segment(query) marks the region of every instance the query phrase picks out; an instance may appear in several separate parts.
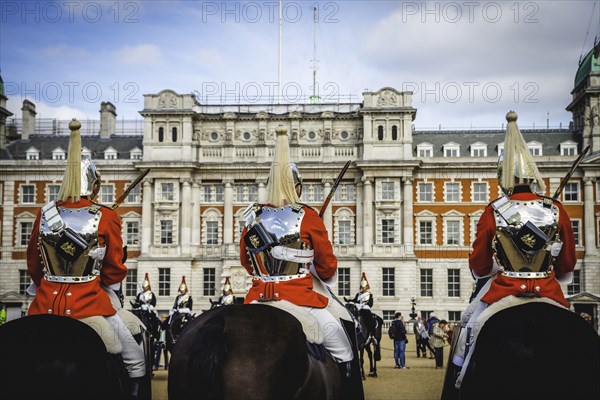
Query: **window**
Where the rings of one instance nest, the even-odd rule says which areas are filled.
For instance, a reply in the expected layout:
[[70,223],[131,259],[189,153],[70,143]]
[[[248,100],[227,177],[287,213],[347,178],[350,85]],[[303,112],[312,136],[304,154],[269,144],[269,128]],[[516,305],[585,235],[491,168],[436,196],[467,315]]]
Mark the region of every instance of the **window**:
[[216,268],[203,268],[203,296],[214,296],[216,292]]
[[471,157],[487,157],[487,146],[484,144],[479,143],[471,146]]
[[138,246],[139,244],[139,222],[137,221],[133,221],[131,222],[126,222],[126,245]]
[[460,183],[456,182],[446,182],[445,185],[445,201],[448,202],[460,202]]
[[133,269],[129,268],[127,271],[127,274],[125,282],[125,296],[136,296],[137,294],[137,289],[138,271],[137,269]]
[[461,311],[448,311],[448,322],[457,323],[461,321],[462,314]]
[[460,245],[460,221],[456,220],[445,220],[446,226],[446,239],[445,241],[447,245]]
[[573,273],[573,278],[572,282],[568,285],[567,286],[567,291],[568,295],[572,295],[577,294],[581,292],[581,277],[580,270],[574,270]]
[[33,227],[33,222],[20,222],[20,240],[19,242],[21,246],[26,246],[28,245]]
[[383,126],[379,125],[378,128],[378,140],[381,141],[384,139],[384,130]]
[[64,160],[65,158],[65,151],[59,148],[56,148],[52,153],[52,159],[55,160]]
[[137,147],[136,147],[130,151],[130,159],[135,160],[141,160],[143,155],[142,150]]
[[215,221],[214,220],[210,221],[206,221],[206,244],[209,245],[218,245],[219,243],[219,221]]
[[562,143],[560,147],[561,149],[561,155],[564,156],[573,156],[577,154],[577,149],[576,145],[562,145]]
[[541,143],[537,142],[534,141],[527,144],[527,146],[530,152],[533,156],[542,156],[542,147]]
[[395,268],[382,268],[382,280],[383,296],[395,296]]
[[394,200],[395,198],[395,187],[394,182],[382,182],[381,185],[381,190],[382,200]]
[[18,289],[19,294],[24,295],[26,294],[26,291],[30,284],[31,284],[31,280],[28,274],[27,270],[19,270],[19,291]]
[[35,148],[34,147],[30,147],[26,152],[26,159],[29,160],[38,160],[39,158],[39,151]]
[[162,127],[161,126],[158,130],[158,140],[159,142],[163,142],[164,140],[164,128]]
[[420,296],[427,297],[433,297],[433,269],[420,269]]
[[338,220],[338,225],[337,244],[342,245],[348,245],[352,244],[352,225],[350,220]]
[[161,187],[160,200],[163,201],[173,201],[174,199],[174,184],[172,183],[161,183],[160,189]]
[[383,320],[386,321],[393,321],[395,318],[395,310],[382,310],[383,316]]
[[100,197],[100,203],[108,204],[114,202],[114,189],[113,185],[103,185],[101,186]]
[[137,185],[130,191],[126,199],[127,204],[128,203],[140,203],[141,201],[141,189],[140,185]]
[[433,245],[433,221],[419,221],[419,244],[426,245]]
[[170,268],[158,268],[159,276],[159,296],[170,296],[171,274]]
[[251,202],[257,202],[258,200],[258,189],[257,185],[250,185],[247,187],[248,191],[248,201]]
[[432,202],[433,200],[433,183],[427,183],[423,182],[425,183],[419,183],[418,186],[418,196],[419,202]]
[[433,145],[429,143],[422,143],[418,145],[417,146],[417,156],[420,158],[425,158],[432,157],[433,155]]
[[578,190],[579,192],[579,186],[578,182],[570,182],[565,185],[563,193],[564,199],[564,201],[568,201],[575,202],[579,201]]
[[171,220],[161,220],[160,223],[160,243],[163,244],[172,244],[173,242],[173,221]]
[[22,185],[21,188],[22,192],[21,195],[22,195],[21,199],[23,204],[31,204],[35,203],[35,186],[33,185]]
[[580,220],[576,220],[572,219],[571,222],[574,234],[574,241],[576,246],[579,246],[580,244]]
[[258,197],[257,192],[257,185],[236,185],[236,202],[256,202]]
[[172,129],[172,140],[173,142],[177,142],[177,129],[178,128],[174,127]]
[[460,269],[448,269],[448,297],[460,297]]
[[60,190],[60,185],[48,185],[48,202],[52,201],[56,201],[58,198],[58,194]]
[[488,200],[488,186],[487,182],[473,182],[472,185],[472,201],[475,202],[487,202]]
[[444,157],[459,157],[460,155],[460,146],[454,143],[452,143],[443,146],[444,152]]
[[351,296],[350,285],[350,268],[338,268],[338,296]]
[[395,125],[393,126],[392,127],[392,140],[397,140],[398,136],[398,130],[396,125]]
[[381,220],[382,232],[382,243],[385,244],[393,244],[395,239],[394,234],[394,228],[395,220],[393,219],[383,219]]

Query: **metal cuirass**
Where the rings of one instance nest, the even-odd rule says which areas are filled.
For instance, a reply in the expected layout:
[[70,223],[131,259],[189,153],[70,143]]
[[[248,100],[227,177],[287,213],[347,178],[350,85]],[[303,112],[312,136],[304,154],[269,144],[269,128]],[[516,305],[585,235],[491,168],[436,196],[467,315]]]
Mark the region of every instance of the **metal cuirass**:
[[153,294],[151,291],[146,291],[142,293],[141,293],[139,297],[139,300],[144,303],[149,304],[150,304],[152,300]]
[[359,304],[368,305],[369,301],[371,297],[371,293],[369,292],[359,293],[357,300]]
[[[543,277],[542,273],[548,273],[551,268],[552,257],[557,255],[562,244],[558,235],[558,225],[559,211],[557,206],[550,199],[538,199],[534,200],[524,201],[509,200],[508,204],[505,200],[502,211],[493,206],[496,225],[496,234],[492,243],[495,259],[502,270],[511,272],[506,272],[507,276],[528,277]],[[506,215],[512,215],[507,220]]]
[[255,205],[247,212],[247,231],[244,239],[250,259],[257,276],[276,276],[297,275],[308,270],[313,260],[313,250],[308,248],[301,238],[301,224],[305,214],[302,206],[294,204],[276,208],[265,206]]
[[187,308],[191,308],[189,304],[190,296],[187,292],[186,294],[177,296],[177,309]]
[[[98,235],[98,228],[102,214],[98,207],[66,208],[58,206],[58,213],[64,224],[64,228],[77,235],[77,239],[81,242],[84,250],[72,260],[68,260],[63,257],[57,246],[61,246],[69,252],[70,243],[63,244],[62,238],[65,234],[65,230],[52,230],[46,219],[46,214],[42,212],[38,242],[46,277],[52,280],[62,281],[54,277],[90,277],[99,275],[102,256],[97,259],[92,258],[89,253],[99,248]],[[68,282],[78,282],[78,278],[73,278]]]

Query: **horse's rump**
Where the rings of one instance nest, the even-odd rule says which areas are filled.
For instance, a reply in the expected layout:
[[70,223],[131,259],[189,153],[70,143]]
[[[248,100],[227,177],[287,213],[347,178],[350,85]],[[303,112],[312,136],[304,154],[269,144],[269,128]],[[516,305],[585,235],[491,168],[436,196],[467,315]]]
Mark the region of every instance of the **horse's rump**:
[[232,398],[270,399],[277,398],[330,398],[336,395],[335,383],[339,389],[339,375],[337,367],[331,359],[324,363],[309,357],[303,332],[299,323],[291,314],[276,308],[250,304],[221,307],[209,311],[196,318],[180,336],[171,360],[168,387],[170,399],[202,398],[209,399]]
[[119,398],[123,391],[123,379],[127,379],[125,370],[115,371],[116,367],[100,338],[92,328],[76,319],[51,315],[35,315],[12,321],[0,327],[0,342],[2,346],[2,355],[0,365],[0,388],[3,398],[77,399],[89,398],[94,399]]
[[571,311],[545,303],[526,303],[526,304],[506,309],[492,316],[485,324],[479,334],[473,356],[461,386],[460,399],[499,399],[514,398],[525,399],[538,398],[551,399],[574,398],[600,398],[600,338],[590,325]]

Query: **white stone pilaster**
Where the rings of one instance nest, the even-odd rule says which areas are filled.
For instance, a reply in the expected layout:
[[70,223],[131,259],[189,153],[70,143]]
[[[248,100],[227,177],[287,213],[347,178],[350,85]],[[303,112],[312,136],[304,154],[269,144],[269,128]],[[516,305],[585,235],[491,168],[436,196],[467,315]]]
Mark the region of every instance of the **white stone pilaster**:
[[413,187],[411,178],[406,177],[402,179],[404,184],[403,197],[403,213],[402,211],[403,219],[403,233],[404,255],[414,255],[414,244],[413,240],[414,236],[413,215]]
[[372,253],[373,235],[373,185],[373,177],[367,176],[362,177],[363,185],[363,200],[363,223],[364,227],[363,238],[363,250],[364,254],[368,254]]
[[595,240],[595,226],[594,203],[594,180],[590,177],[585,177],[584,202],[584,234],[585,258],[598,255]]
[[193,182],[192,187],[192,218],[191,245],[195,248],[200,245],[200,206],[199,206],[201,199],[201,188],[199,182]]
[[[333,224],[332,209],[333,205],[331,202],[323,214],[323,220],[326,230],[327,228],[329,241],[332,242],[333,236]],[[332,183],[331,179],[324,179],[323,182],[324,186],[324,190],[323,192],[326,197],[331,189]]]
[[263,204],[267,202],[267,198],[266,183],[267,182],[266,178],[257,178],[256,181],[258,185],[258,203],[259,203]]
[[223,241],[226,246],[233,243],[233,180],[229,179],[224,179],[224,209],[223,232]]
[[15,221],[14,216],[14,208],[15,186],[14,180],[4,180],[3,193],[4,199],[0,199],[3,200],[3,207],[2,246],[7,251],[2,251],[2,259],[7,261],[12,260],[12,252],[7,249],[14,249],[14,242],[13,233],[16,231],[14,225]]
[[181,243],[180,243],[183,255],[191,255],[191,206],[192,208],[191,199],[191,181],[188,179],[184,179],[182,185],[181,217]]
[[[362,244],[364,239],[363,225],[362,223],[364,218],[363,215],[363,184],[360,180],[356,182],[356,217],[355,221],[356,221],[355,225],[356,231],[356,244]],[[357,250],[358,252],[358,245]]]

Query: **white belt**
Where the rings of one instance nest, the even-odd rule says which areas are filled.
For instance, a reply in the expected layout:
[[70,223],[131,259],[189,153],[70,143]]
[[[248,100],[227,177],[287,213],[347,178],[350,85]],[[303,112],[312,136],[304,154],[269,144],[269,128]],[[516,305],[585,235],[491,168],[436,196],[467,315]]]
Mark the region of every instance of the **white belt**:
[[260,280],[264,282],[273,282],[277,283],[306,277],[307,276],[306,272],[301,274],[292,275],[270,276],[254,276],[253,279],[256,280]]
[[271,255],[276,259],[299,263],[305,264],[310,263],[314,260],[314,250],[310,250],[294,249],[282,246],[274,246],[270,251]]
[[537,272],[527,272],[509,271],[505,271],[501,272],[501,275],[504,276],[514,278],[523,278],[534,279],[547,278],[551,276],[551,270],[545,270],[547,271]]
[[45,275],[44,277],[47,281],[51,282],[66,283],[84,283],[92,281],[96,279],[98,275],[78,276],[63,276]]

